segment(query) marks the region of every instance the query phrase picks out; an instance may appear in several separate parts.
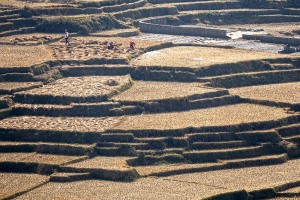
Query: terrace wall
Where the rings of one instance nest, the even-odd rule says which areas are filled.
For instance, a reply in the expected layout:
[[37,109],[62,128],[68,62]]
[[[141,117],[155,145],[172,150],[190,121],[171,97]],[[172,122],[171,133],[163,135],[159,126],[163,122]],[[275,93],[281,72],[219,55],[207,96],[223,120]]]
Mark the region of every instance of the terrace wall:
[[200,36],[207,37],[224,38],[228,38],[227,34],[227,30],[208,27],[197,27],[177,26],[167,25],[167,18],[165,17],[162,17],[158,18],[154,18],[140,21],[139,24],[140,31],[150,33],[166,34],[181,35]]

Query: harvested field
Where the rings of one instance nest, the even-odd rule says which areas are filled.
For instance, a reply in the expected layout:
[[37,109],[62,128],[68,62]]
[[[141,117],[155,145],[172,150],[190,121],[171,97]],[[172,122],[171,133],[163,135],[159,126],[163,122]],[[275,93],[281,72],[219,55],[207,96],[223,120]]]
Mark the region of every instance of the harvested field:
[[23,90],[32,88],[39,87],[43,85],[42,82],[0,82],[0,93],[11,93]]
[[79,181],[71,183],[50,183],[34,190],[15,199],[23,199],[23,200],[35,198],[44,199],[72,199],[76,200],[87,199],[104,199],[108,200],[123,199],[143,199],[147,200],[158,199],[171,200],[176,199],[180,200],[187,199],[194,199],[197,197],[207,194],[216,194],[224,191],[224,189],[217,188],[211,187],[213,186],[198,185],[188,182],[177,182],[164,179],[150,178],[143,178],[131,183],[113,182],[92,180],[88,181]]
[[168,178],[171,180],[176,181],[184,181],[195,182],[200,184],[204,184],[213,185],[217,187],[225,187],[229,189],[236,190],[240,190],[244,189],[248,191],[257,189],[274,187],[280,185],[284,183],[289,182],[299,181],[300,173],[299,169],[299,165],[300,159],[296,160],[292,160],[280,165],[266,166],[255,167],[239,169],[232,169],[217,171],[190,174],[180,175],[176,175]]
[[238,49],[211,48],[207,47],[195,47],[182,46],[178,47],[174,47],[151,52],[146,53],[132,61],[132,64],[139,66],[156,66],[181,67],[185,67],[196,68],[207,67],[212,65],[232,63],[236,63],[245,61],[265,59],[272,59],[284,57],[290,57],[290,55],[283,55],[272,53],[255,51]]
[[132,28],[128,29],[118,29],[102,31],[91,34],[95,36],[108,37],[126,37],[136,35],[138,35],[139,31],[139,30],[135,28]]
[[291,116],[291,114],[287,114],[283,109],[279,108],[258,105],[250,104],[234,104],[236,105],[231,105],[212,108],[195,110],[188,111],[182,112],[178,112],[159,114],[150,114],[135,116],[130,116],[125,120],[118,125],[113,128],[116,129],[132,130],[145,129],[164,130],[167,129],[177,129],[191,127],[201,127],[224,126],[232,126],[242,124],[255,122],[272,121],[278,120],[284,118]]
[[16,7],[21,9],[25,7],[32,8],[44,8],[49,7],[51,8],[57,6],[63,6],[64,4],[57,3],[43,2],[32,2],[16,0],[1,0],[0,5],[9,6],[11,6]]
[[258,100],[262,100],[278,102],[289,103],[291,104],[296,103],[300,103],[300,82],[291,82],[293,83],[272,84],[268,85],[254,86],[237,88],[231,89],[229,90],[231,94],[238,95],[243,98],[246,98]]
[[[64,46],[65,41],[63,39],[57,42],[51,43],[54,56],[59,59],[82,59],[101,58],[105,57],[110,58],[126,58],[129,56],[136,56],[141,54],[141,50],[151,47],[156,46],[161,44],[161,42],[153,41],[138,40],[134,40],[136,45],[134,50],[129,48],[129,42],[133,40],[129,38],[111,37],[98,37],[89,36],[85,37],[71,37],[70,40],[71,46]],[[112,50],[107,49],[107,42],[113,42],[115,48]]]
[[0,161],[3,162],[23,162],[36,163],[51,164],[58,165],[63,164],[83,158],[83,156],[79,157],[80,156],[74,156],[54,155],[47,154],[29,153],[0,153]]
[[27,116],[22,117],[17,117],[7,118],[1,121],[0,122],[0,128],[8,128],[26,130],[30,130],[34,129],[39,130],[67,131],[76,132],[102,132],[106,129],[110,128],[120,121],[122,117],[117,118],[109,117],[90,118],[78,117],[39,117],[33,116],[31,117]]
[[50,34],[36,33],[33,33],[29,34],[24,34],[9,36],[0,38],[0,42],[6,43],[17,44],[31,44],[33,45],[47,43],[52,41],[53,40],[57,40],[63,37],[63,35],[61,34]]
[[[113,37],[97,37],[93,36],[79,37],[81,36],[73,37],[71,35],[70,39],[70,43],[73,45],[89,45],[93,46],[94,45],[98,46],[101,45],[105,45],[109,42],[111,41],[118,46],[122,47],[123,48],[129,48],[129,42],[133,40],[131,38]],[[163,42],[155,41],[135,40],[136,46],[137,49],[141,48],[145,48],[160,44]],[[65,40],[60,40],[60,41],[52,43],[54,45],[60,45],[65,43]]]
[[98,156],[98,157],[93,158],[76,163],[64,166],[66,167],[81,168],[90,168],[95,169],[99,168],[106,169],[118,169],[131,168],[127,165],[126,161],[131,157],[102,157]]
[[[82,101],[86,98],[100,99],[98,100],[105,99],[113,95],[126,89],[131,86],[131,80],[130,76],[87,76],[85,77],[70,77],[57,80],[50,84],[42,86],[44,87],[37,88],[30,90],[17,93],[18,96],[29,96],[39,98],[49,98],[48,101],[51,101],[50,97],[55,98],[74,98],[78,97],[79,98],[83,98]],[[59,103],[59,101],[56,102]]]
[[0,173],[0,180],[1,178],[0,185],[0,199],[7,197],[20,192],[26,191],[32,188],[40,185],[48,181],[49,177],[47,176],[42,175],[34,174],[6,173]]
[[238,24],[221,26],[221,27],[232,28],[240,30],[262,30],[267,33],[276,36],[291,36],[298,35],[293,31],[299,31],[300,29],[299,30],[300,23],[298,22],[290,22],[288,23],[278,23],[258,24]]
[[113,97],[112,99],[118,101],[149,101],[154,100],[171,99],[187,97],[195,95],[202,95],[206,93],[217,92],[222,90],[212,88],[204,87],[203,84],[195,83],[190,83],[168,82],[156,82],[136,81],[130,89]]
[[206,163],[202,164],[202,163],[200,164],[163,164],[151,166],[135,166],[135,168],[141,176],[146,176],[150,174],[160,173],[169,172],[167,171],[185,170],[191,169],[210,167],[220,165],[222,165],[222,163],[217,164],[215,163]]
[[241,188],[249,189],[258,188],[266,188],[269,186],[275,186],[284,183],[299,180],[299,160],[293,160],[281,165],[248,168],[217,171],[173,176],[166,178],[141,178],[134,182],[129,183],[98,181],[93,180],[89,181],[79,181],[71,183],[50,183],[27,193],[16,199],[32,199],[37,197],[41,199],[127,199],[193,199],[200,198],[230,191],[235,191]]
[[51,54],[51,49],[44,45],[34,46],[24,46],[4,45],[0,45],[0,50],[2,53],[0,54],[0,58],[1,62],[0,67],[16,67],[23,66],[21,67],[29,66],[53,59],[54,58]]

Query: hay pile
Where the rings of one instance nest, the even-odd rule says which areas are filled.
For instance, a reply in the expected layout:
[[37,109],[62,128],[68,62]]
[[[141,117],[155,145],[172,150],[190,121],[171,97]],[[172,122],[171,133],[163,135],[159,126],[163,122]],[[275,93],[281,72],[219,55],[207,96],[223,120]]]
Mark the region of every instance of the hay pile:
[[86,132],[102,132],[106,129],[110,128],[122,119],[122,117],[117,118],[109,117],[105,118],[103,117],[95,118],[73,117],[50,117],[25,116],[21,117],[14,117],[5,119],[0,122],[0,128],[18,129],[23,130],[42,130],[63,131]]

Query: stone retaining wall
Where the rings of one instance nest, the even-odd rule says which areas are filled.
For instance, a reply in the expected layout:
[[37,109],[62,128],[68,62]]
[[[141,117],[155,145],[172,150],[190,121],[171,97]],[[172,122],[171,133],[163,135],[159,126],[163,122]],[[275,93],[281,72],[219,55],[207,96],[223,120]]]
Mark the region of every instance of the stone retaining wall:
[[162,17],[160,18],[156,18],[145,20],[139,22],[139,27],[141,32],[151,33],[166,34],[179,35],[200,36],[206,37],[225,38],[229,38],[227,35],[227,30],[208,27],[195,27],[197,26],[191,27],[177,26],[167,25],[167,19],[166,17]]
[[251,35],[243,34],[242,38],[244,39],[257,40],[261,40],[259,41],[268,43],[285,44],[289,44],[293,46],[299,46],[300,44],[300,38],[283,37],[279,37],[263,35]]

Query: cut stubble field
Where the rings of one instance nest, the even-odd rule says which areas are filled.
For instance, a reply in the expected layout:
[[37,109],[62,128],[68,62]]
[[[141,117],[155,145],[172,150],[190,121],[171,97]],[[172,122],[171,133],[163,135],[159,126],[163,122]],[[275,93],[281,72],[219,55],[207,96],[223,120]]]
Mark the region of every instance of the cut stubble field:
[[7,68],[12,67],[24,67],[29,66],[40,63],[50,60],[53,60],[54,58],[51,53],[51,49],[46,46],[47,45],[31,46],[26,46],[4,45],[0,45],[0,52],[1,50],[0,59],[1,61],[0,68],[3,67]]
[[128,130],[155,130],[178,129],[190,127],[196,127],[194,128],[203,127],[228,126],[233,126],[241,124],[256,122],[273,121],[279,120],[293,115],[287,113],[282,109],[280,108],[264,106],[252,104],[236,104],[234,105],[222,106],[218,107],[203,109],[193,110],[181,112],[175,112],[159,114],[148,114],[132,116],[129,116],[119,124],[113,128],[115,129]]
[[276,84],[265,85],[255,86],[245,87],[230,89],[229,92],[234,95],[238,95],[243,98],[246,98],[258,100],[264,100],[278,102],[289,103],[293,104],[294,103],[300,103],[300,82],[294,82],[290,83],[286,83]]
[[223,91],[222,89],[218,89],[206,87],[205,88],[204,84],[198,83],[190,83],[168,82],[163,82],[141,81],[135,81],[132,87],[129,89],[111,98],[116,101],[147,101],[167,99],[181,98],[186,97],[219,91]]
[[144,54],[138,58],[132,61],[132,64],[139,66],[156,66],[181,67],[198,68],[211,66],[212,65],[223,64],[236,63],[246,61],[265,59],[271,59],[287,57],[291,57],[291,55],[282,55],[273,53],[235,49],[214,48],[206,47],[189,47],[185,46],[183,47],[174,47],[151,52]]

